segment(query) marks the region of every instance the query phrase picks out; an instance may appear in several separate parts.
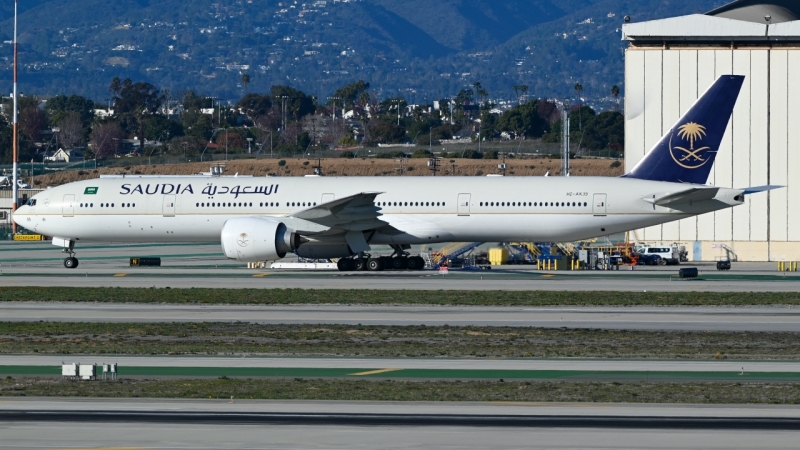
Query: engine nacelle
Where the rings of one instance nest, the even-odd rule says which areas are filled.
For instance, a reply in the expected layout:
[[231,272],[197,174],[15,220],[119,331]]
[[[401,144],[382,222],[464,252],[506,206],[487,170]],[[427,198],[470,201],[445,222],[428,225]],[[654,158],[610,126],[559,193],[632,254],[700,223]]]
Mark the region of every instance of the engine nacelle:
[[226,220],[221,232],[221,245],[227,258],[245,262],[254,262],[276,260],[283,258],[287,252],[297,249],[301,242],[301,237],[288,228],[280,221],[265,218],[248,217]]
[[315,259],[325,259],[346,257],[352,255],[353,253],[345,242],[325,243],[327,242],[312,242],[305,242],[296,249],[296,254],[301,257]]

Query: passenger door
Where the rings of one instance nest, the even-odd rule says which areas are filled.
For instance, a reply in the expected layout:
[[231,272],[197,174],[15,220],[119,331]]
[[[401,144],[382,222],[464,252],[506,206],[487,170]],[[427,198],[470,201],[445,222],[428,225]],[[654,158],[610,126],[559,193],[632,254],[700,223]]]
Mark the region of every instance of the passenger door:
[[68,194],[64,195],[62,209],[62,215],[65,217],[74,217],[74,212],[75,194]]
[[175,207],[176,195],[165,195],[163,202],[163,217],[175,217]]
[[470,206],[471,194],[463,193],[458,195],[457,210],[458,216],[470,216]]
[[593,216],[606,216],[606,194],[594,194],[593,211]]

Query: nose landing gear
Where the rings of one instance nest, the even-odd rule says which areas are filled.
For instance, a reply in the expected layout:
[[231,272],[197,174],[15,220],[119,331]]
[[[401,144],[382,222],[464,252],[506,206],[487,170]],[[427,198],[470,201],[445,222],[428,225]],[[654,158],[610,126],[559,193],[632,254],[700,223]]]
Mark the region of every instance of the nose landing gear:
[[53,237],[52,241],[53,245],[62,247],[62,252],[68,254],[68,257],[64,259],[63,263],[65,268],[71,269],[78,268],[79,262],[75,255],[74,249],[75,241],[61,238]]

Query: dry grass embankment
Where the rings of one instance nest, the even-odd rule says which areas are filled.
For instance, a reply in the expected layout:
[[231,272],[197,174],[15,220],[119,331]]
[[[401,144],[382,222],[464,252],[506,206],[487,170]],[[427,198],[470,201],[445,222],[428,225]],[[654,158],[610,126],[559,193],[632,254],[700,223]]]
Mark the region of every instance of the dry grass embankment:
[[664,331],[560,329],[526,327],[426,326],[378,326],[228,323],[120,323],[0,322],[0,354],[101,354],[160,355],[195,354],[221,355],[421,357],[462,357],[495,358],[555,357],[704,360],[720,359],[753,360],[796,360],[800,357],[796,350],[799,333],[783,332]]
[[450,401],[581,402],[676,403],[711,404],[800,404],[800,386],[794,383],[758,383],[698,382],[684,383],[638,382],[503,381],[462,381],[458,380],[416,381],[403,380],[271,379],[206,379],[196,380],[174,379],[125,379],[115,382],[84,383],[50,378],[25,377],[19,378],[8,377],[0,380],[0,396],[125,397],[164,398],[184,398],[314,400],[386,401]]
[[[129,166],[67,171],[34,177],[34,187],[54,186],[109,174],[150,175],[189,175],[208,171],[211,164],[220,163],[216,161],[161,165],[133,165]],[[312,159],[286,159],[286,166],[280,167],[277,159],[248,159],[225,162],[227,174],[263,176],[274,174],[278,176],[301,176],[313,174],[313,167],[317,161]],[[321,159],[324,174],[328,176],[398,176],[400,164],[392,159],[364,158],[345,159],[339,158]],[[537,158],[539,159],[510,159],[506,161],[507,175],[522,176],[542,176],[548,172],[552,175],[557,175],[560,171],[561,160],[556,159]],[[619,176],[624,172],[621,165],[617,166],[612,159],[577,159],[570,162],[572,176]],[[454,159],[456,175],[475,176],[498,173],[499,160]],[[404,164],[407,176],[428,176],[432,174],[427,165],[428,159],[409,159]],[[442,159],[440,175],[449,175],[453,169],[450,159]]]

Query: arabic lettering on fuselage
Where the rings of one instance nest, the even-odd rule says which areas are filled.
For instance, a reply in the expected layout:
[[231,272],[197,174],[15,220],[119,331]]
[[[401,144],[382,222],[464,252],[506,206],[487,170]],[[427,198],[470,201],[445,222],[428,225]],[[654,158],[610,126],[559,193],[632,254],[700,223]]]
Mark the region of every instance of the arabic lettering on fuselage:
[[[141,195],[172,194],[183,194],[187,193],[194,194],[194,190],[191,184],[186,185],[165,183],[159,183],[155,184],[122,184],[120,194],[124,195],[143,194]],[[243,186],[239,185],[231,186],[219,186],[209,183],[202,189],[202,194],[212,197],[216,195],[221,195],[230,194],[237,198],[241,195],[248,195],[252,194],[263,195],[269,195],[277,193],[279,185],[275,184],[267,186]]]

